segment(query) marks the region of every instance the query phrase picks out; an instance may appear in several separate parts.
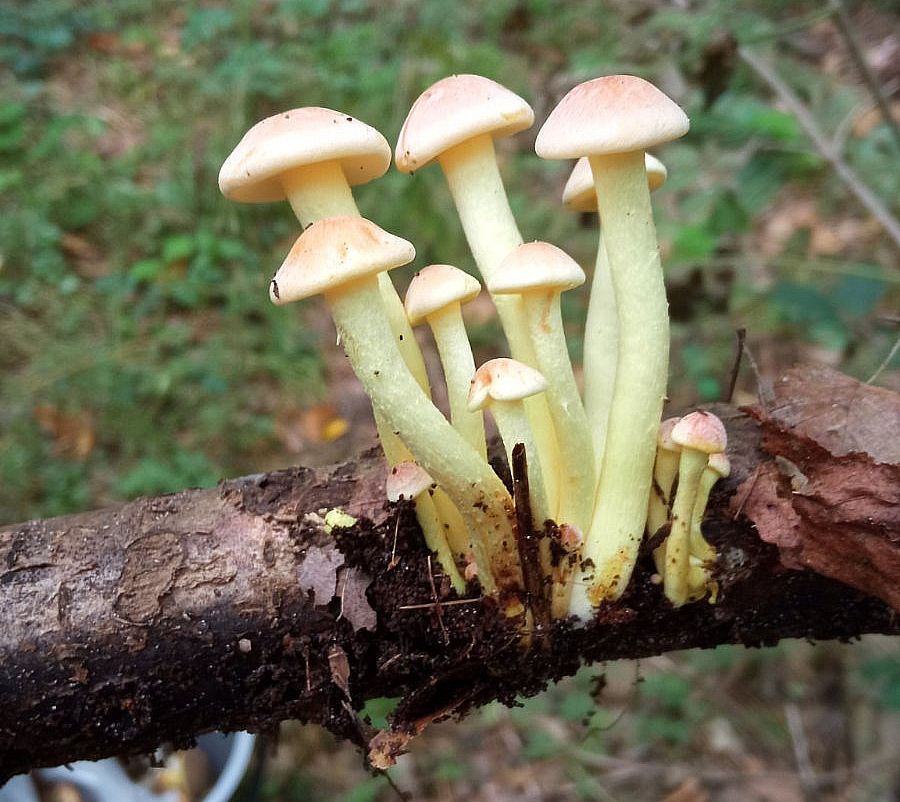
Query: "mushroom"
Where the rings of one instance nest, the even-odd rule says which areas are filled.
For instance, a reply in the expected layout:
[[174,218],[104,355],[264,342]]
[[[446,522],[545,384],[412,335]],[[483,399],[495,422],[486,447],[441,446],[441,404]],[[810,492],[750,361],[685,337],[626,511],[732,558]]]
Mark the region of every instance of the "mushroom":
[[[523,99],[494,81],[480,76],[463,74],[445,78],[432,85],[414,103],[401,129],[395,151],[395,166],[404,173],[412,173],[437,159],[444,172],[468,242],[482,277],[489,286],[495,271],[505,257],[523,241],[510,209],[495,155],[494,138],[507,137],[532,126],[534,118],[533,111]],[[513,358],[532,367],[537,366],[521,302],[516,296],[494,299]],[[549,411],[543,398],[537,397],[526,402],[526,409],[535,431],[538,449],[546,459],[557,459],[557,448],[549,422]],[[547,487],[552,503],[556,497],[556,487]]]
[[483,415],[468,408],[467,395],[475,370],[474,359],[462,317],[461,306],[477,297],[481,289],[479,282],[463,271],[450,265],[436,264],[422,269],[410,283],[405,299],[406,314],[413,327],[427,321],[432,331],[442,363],[447,386],[452,424],[483,458],[487,460]]
[[[381,133],[365,123],[341,112],[319,107],[304,107],[290,110],[264,119],[249,129],[222,165],[219,175],[219,186],[222,193],[233,201],[255,203],[288,200],[303,228],[320,219],[334,216],[360,215],[350,188],[382,177],[391,164],[391,147]],[[428,392],[428,382],[424,362],[392,282],[385,271],[378,279],[383,301],[402,355],[419,384]]]
[[444,533],[443,523],[428,491],[433,491],[435,487],[433,478],[414,461],[403,461],[391,468],[385,483],[385,490],[388,501],[397,502],[403,499],[416,502],[416,512],[427,546],[437,554],[439,562],[447,574],[453,588],[459,594],[465,593],[466,583],[460,574]]
[[720,478],[727,478],[730,474],[730,461],[724,452],[710,453],[707,465],[701,475],[691,514],[690,545],[690,555],[706,562],[715,560],[716,554],[715,550],[705,539],[702,532],[702,523],[711,491],[713,487]]
[[561,317],[560,298],[562,292],[581,285],[586,277],[578,264],[562,250],[550,243],[535,241],[520,246],[510,253],[497,270],[488,286],[491,291],[499,296],[518,294],[523,300],[529,332],[535,351],[538,368],[547,381],[546,395],[561,458],[559,464],[542,467],[554,469],[559,475],[559,502],[554,520],[585,531],[590,524],[595,488],[594,458],[590,430],[572,369]]
[[468,408],[474,410],[490,408],[505,447],[508,463],[513,465],[512,450],[519,442],[524,445],[527,458],[529,487],[532,517],[539,526],[552,517],[548,503],[539,454],[535,446],[535,437],[525,412],[522,401],[547,389],[545,378],[536,370],[516,360],[505,358],[498,358],[486,362],[476,370],[468,395]]
[[[649,499],[647,519],[647,533],[652,537],[669,521],[672,501],[671,493],[677,475],[681,448],[671,440],[671,430],[681,418],[675,417],[664,420],[659,427],[657,437],[657,448],[653,471],[653,484]],[[663,543],[653,550],[653,555],[657,571],[664,574],[665,544]]]
[[460,511],[470,530],[479,534],[479,539],[471,544],[478,563],[480,580],[485,593],[498,593],[507,615],[519,615],[523,610],[519,597],[522,581],[511,518],[512,500],[500,478],[443,416],[407,370],[397,348],[380,300],[376,274],[410,262],[416,254],[412,245],[360,217],[343,216],[321,220],[309,226],[294,245],[272,282],[269,296],[278,305],[320,294],[325,296],[349,361],[371,400],[374,408],[408,447],[424,470],[446,491]]
[[664,582],[665,594],[675,607],[683,605],[689,599],[690,573],[690,536],[693,512],[701,477],[707,466],[709,455],[726,451],[727,435],[721,420],[711,413],[702,410],[685,415],[671,430],[671,440],[681,447],[678,475],[678,484],[672,510],[672,526],[666,542]]
[[[584,406],[593,435],[596,470],[598,476],[601,469],[607,433],[608,418],[613,395],[618,354],[618,316],[608,261],[601,231],[585,324],[583,356],[584,376]],[[578,212],[597,213],[597,197],[589,161],[583,156],[577,162],[564,188],[562,200],[567,207]],[[645,159],[649,191],[653,192],[665,183],[667,175],[665,165],[647,152]]]
[[667,304],[648,190],[644,156],[645,149],[683,135],[689,128],[687,117],[677,105],[649,83],[633,76],[609,76],[584,83],[572,89],[552,112],[536,138],[536,153],[545,158],[574,158],[586,155],[590,158],[617,306],[619,333],[615,386],[607,427],[608,434],[599,481],[593,521],[584,543],[581,577],[573,595],[572,612],[580,618],[589,618],[602,600],[621,596],[631,576],[646,523],[656,439],[667,382],[669,339]]

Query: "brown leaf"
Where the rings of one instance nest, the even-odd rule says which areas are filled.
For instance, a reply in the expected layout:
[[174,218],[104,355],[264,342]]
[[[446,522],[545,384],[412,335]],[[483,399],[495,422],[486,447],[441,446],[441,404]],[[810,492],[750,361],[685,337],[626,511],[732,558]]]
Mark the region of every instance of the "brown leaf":
[[328,654],[328,658],[329,666],[332,682],[339,687],[348,701],[352,701],[351,699],[349,685],[350,672],[349,661],[346,653],[340,645],[335,644],[330,647]]
[[339,585],[337,593],[341,599],[341,613],[351,624],[356,632],[361,629],[375,630],[377,625],[377,615],[369,603],[365,592],[371,581],[359,568],[347,568],[341,572]]
[[660,802],[708,802],[709,798],[709,794],[702,788],[698,778],[692,777],[682,782],[676,789],[664,797]]
[[792,569],[810,569],[874,595],[900,610],[900,457],[897,434],[900,430],[900,395],[864,384],[826,369],[792,370],[776,387],[776,404],[769,410],[754,410],[763,427],[762,449],[775,459],[762,465],[740,486],[732,500],[755,525],[762,539],[778,546],[782,563]]
[[34,418],[42,430],[54,438],[54,453],[58,456],[81,461],[89,456],[95,446],[95,431],[92,413],[88,412],[67,413],[50,404],[42,404],[34,407],[33,412]]
[[298,583],[304,591],[313,593],[313,603],[317,606],[323,606],[329,604],[334,597],[337,584],[337,572],[344,562],[344,557],[333,544],[324,547],[312,546],[307,549],[304,560],[299,569]]

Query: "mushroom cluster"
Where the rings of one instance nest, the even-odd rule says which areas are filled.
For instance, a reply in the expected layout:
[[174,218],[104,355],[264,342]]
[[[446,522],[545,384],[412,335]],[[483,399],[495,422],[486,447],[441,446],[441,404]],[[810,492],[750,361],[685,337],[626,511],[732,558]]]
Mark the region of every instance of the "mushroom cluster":
[[[667,305],[649,193],[665,181],[666,169],[645,150],[686,134],[689,123],[682,109],[648,82],[628,75],[602,77],[574,87],[552,112],[536,138],[536,153],[547,159],[579,159],[563,194],[564,204],[578,211],[598,211],[602,230],[591,287],[585,335],[583,394],[573,373],[560,312],[560,294],[585,283],[585,272],[564,251],[546,242],[524,242],[509,206],[493,143],[532,126],[535,116],[525,100],[490,79],[460,74],[436,82],[416,100],[400,132],[394,155],[395,167],[408,174],[437,160],[444,173],[476,264],[502,324],[511,358],[496,358],[476,368],[461,309],[482,291],[479,281],[451,265],[433,264],[416,274],[402,303],[387,272],[414,260],[414,246],[359,215],[350,187],[381,177],[391,165],[391,149],[382,134],[349,115],[323,108],[299,108],[265,119],[249,130],[222,166],[218,184],[227,198],[248,203],[288,200],[304,230],[270,283],[270,298],[279,305],[323,294],[350,363],[372,401],[379,438],[390,466],[386,498],[413,501],[425,540],[457,594],[475,584],[527,628],[544,625],[546,616],[590,621],[603,601],[617,599],[627,588],[645,533],[659,540],[654,556],[667,599],[676,606],[715,594],[715,549],[703,538],[701,523],[714,481],[728,473],[723,424],[706,411],[660,424],[667,379],[669,342]],[[433,335],[449,392],[449,419],[435,406],[413,326],[427,323]],[[512,470],[514,488],[507,487],[489,463],[483,412],[493,415]]]

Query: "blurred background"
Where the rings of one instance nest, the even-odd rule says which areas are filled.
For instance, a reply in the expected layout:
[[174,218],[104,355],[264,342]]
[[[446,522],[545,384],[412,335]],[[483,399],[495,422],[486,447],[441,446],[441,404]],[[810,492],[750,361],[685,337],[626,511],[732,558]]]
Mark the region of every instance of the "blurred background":
[[[0,523],[67,513],[142,495],[215,484],[221,477],[351,457],[374,436],[366,403],[336,348],[328,315],[313,304],[276,309],[267,301],[267,282],[299,232],[287,203],[240,207],[219,196],[215,177],[224,158],[254,121],[290,107],[322,104],[375,125],[392,143],[412,102],[430,83],[453,72],[476,72],[496,79],[532,102],[539,124],[498,148],[510,197],[524,237],[552,240],[590,269],[596,245],[596,219],[565,211],[558,200],[571,165],[536,159],[531,146],[539,125],[568,88],[596,75],[629,72],[651,79],[691,115],[692,133],[656,153],[669,167],[669,182],[654,197],[673,320],[672,401],[679,408],[725,395],[740,327],[764,380],[798,361],[832,365],[864,381],[900,390],[900,271],[897,215],[900,211],[900,11],[895,1],[838,4],[766,0],[644,0],[561,5],[544,0],[495,0],[489,4],[350,0],[31,1],[0,9]],[[490,709],[462,724],[436,726],[395,771],[394,779],[417,799],[652,800],[900,800],[900,657],[890,640],[868,638],[855,646],[791,644],[756,652],[728,648],[607,666],[605,691],[598,692],[596,667],[514,710]],[[416,243],[416,265],[394,274],[405,285],[415,268],[437,261],[474,269],[439,168],[407,176],[394,172],[356,192],[363,215]],[[367,778],[355,753],[314,728],[287,727],[264,774],[261,798],[273,800],[391,799],[385,778]],[[479,362],[504,349],[489,303],[478,303],[468,317]],[[564,298],[573,359],[579,360],[585,295]],[[753,402],[757,378],[744,366],[735,400]]]

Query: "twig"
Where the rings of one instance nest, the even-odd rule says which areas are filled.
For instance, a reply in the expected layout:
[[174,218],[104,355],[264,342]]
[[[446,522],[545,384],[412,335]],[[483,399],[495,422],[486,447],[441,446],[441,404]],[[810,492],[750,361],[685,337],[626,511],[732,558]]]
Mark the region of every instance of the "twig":
[[433,606],[439,626],[441,630],[443,639],[445,644],[449,644],[449,636],[443,621],[443,615],[441,607],[441,602],[438,596],[434,580],[431,555],[427,555],[427,568],[430,586],[434,602]]
[[786,721],[791,740],[795,758],[801,783],[807,794],[814,794],[818,783],[811,763],[808,743],[806,738],[801,716],[798,706],[794,703],[787,703],[784,707]]
[[884,359],[869,379],[864,383],[868,384],[872,384],[887,367],[900,349],[900,338],[898,338]]
[[882,117],[892,134],[896,146],[900,150],[900,128],[893,116],[887,98],[874,73],[866,60],[852,27],[851,21],[842,0],[829,0],[835,22],[846,45],[852,60],[860,73],[881,113]]
[[736,351],[729,382],[727,393],[723,399],[725,403],[731,403],[733,398],[740,370],[742,359],[744,352],[744,346],[746,338],[746,328],[741,327],[735,331],[736,341]]
[[746,47],[740,47],[737,52],[741,58],[778,96],[795,117],[821,155],[832,167],[850,191],[857,199],[881,225],[887,233],[897,249],[900,250],[900,223],[883,202],[877,197],[844,160],[820,129],[811,112],[793,91],[777,74],[772,66],[754,52]]

